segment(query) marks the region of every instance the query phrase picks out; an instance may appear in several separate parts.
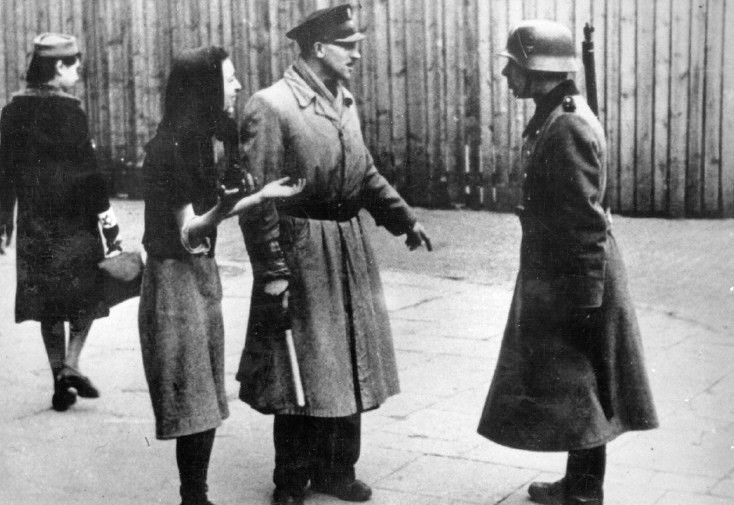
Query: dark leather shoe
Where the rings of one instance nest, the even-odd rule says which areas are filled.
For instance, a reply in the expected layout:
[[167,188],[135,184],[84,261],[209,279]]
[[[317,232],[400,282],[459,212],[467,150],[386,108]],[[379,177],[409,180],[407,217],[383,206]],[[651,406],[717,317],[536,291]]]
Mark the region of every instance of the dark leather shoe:
[[367,501],[371,498],[372,492],[371,488],[367,484],[357,479],[350,482],[312,482],[311,489],[316,492],[333,496],[345,501],[356,502],[362,502]]
[[535,482],[531,483],[528,489],[528,493],[531,501],[547,505],[565,505],[565,500],[566,488],[565,479],[560,480],[552,483],[544,482]]
[[78,395],[83,398],[97,398],[101,395],[98,390],[87,377],[83,375],[77,370],[67,365],[62,368],[57,377],[58,382],[67,389],[71,388],[75,389]]
[[304,501],[303,494],[292,494],[287,490],[279,488],[276,488],[273,494],[272,499],[272,505],[303,505]]
[[74,392],[67,390],[63,388],[55,388],[56,390],[52,397],[52,407],[55,411],[60,412],[66,411],[68,408],[76,402],[77,396]]
[[548,505],[603,505],[603,495],[600,488],[595,494],[597,496],[583,496],[567,492],[565,478],[558,481],[550,483],[544,482],[534,482],[529,485],[528,492],[531,500],[537,503]]

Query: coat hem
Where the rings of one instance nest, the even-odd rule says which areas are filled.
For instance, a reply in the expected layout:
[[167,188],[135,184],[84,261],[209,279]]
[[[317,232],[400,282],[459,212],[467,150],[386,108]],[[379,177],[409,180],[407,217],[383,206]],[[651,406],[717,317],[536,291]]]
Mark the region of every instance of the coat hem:
[[483,437],[493,442],[503,446],[515,449],[538,452],[567,452],[573,450],[581,450],[594,448],[608,443],[625,433],[632,431],[645,431],[655,429],[656,425],[632,428],[628,427],[620,428],[606,435],[595,440],[577,444],[570,444],[562,446],[550,445],[537,445],[533,446],[519,443],[515,441],[495,436],[488,430],[477,429],[477,433]]

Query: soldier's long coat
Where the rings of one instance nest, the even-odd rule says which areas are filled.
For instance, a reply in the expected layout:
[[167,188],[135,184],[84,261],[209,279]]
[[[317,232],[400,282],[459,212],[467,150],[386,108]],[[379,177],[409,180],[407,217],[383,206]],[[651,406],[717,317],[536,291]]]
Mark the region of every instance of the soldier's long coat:
[[610,220],[602,205],[606,184],[606,146],[602,128],[571,80],[554,89],[539,105],[525,132],[523,204],[518,210],[522,228],[520,269],[498,361],[479,426],[478,433],[502,445],[528,450],[561,451],[593,447],[606,443],[625,431],[649,429],[658,425],[646,374],[639,330],[634,309],[630,299],[624,266],[612,233]]
[[[382,225],[396,235],[407,232],[416,220],[406,203],[377,171],[363,140],[356,107],[351,94],[342,86],[333,104],[316,91],[312,78],[302,59],[272,86],[253,95],[246,108],[243,130],[246,167],[260,180],[267,181],[287,174],[306,178],[306,190],[296,198],[249,212],[241,222],[255,275],[246,343],[237,377],[241,383],[240,398],[263,413],[295,413],[319,417],[341,417],[377,407],[399,389],[392,339],[378,268],[358,210],[364,208]],[[302,410],[296,406],[285,342],[262,290],[264,282],[279,275],[267,261],[275,239],[284,254],[290,277],[290,320],[306,396],[306,406]]]

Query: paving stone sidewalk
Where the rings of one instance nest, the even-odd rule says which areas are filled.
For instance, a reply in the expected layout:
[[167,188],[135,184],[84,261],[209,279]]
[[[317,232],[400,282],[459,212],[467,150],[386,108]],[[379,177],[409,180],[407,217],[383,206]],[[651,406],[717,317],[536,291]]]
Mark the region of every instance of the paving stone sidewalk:
[[[476,425],[495,364],[511,294],[512,282],[488,284],[469,279],[454,280],[442,275],[396,269],[382,271],[399,362],[402,392],[376,411],[364,415],[362,452],[357,475],[374,487],[374,505],[526,504],[526,487],[531,480],[559,478],[565,464],[565,454],[516,451],[489,442],[476,434]],[[137,303],[134,299],[114,308],[110,317],[95,323],[82,359],[83,369],[103,391],[100,400],[81,400],[63,415],[50,410],[51,379],[37,323],[13,324],[12,315],[15,276],[13,256],[0,256],[0,388],[0,505],[79,504],[83,505],[176,504],[178,483],[173,443],[154,440],[152,414],[141,364],[137,332]],[[606,493],[608,505],[722,505],[734,503],[734,343],[729,327],[686,317],[659,300],[644,299],[638,307],[653,388],[662,424],[659,430],[624,435],[609,445]],[[227,384],[232,414],[217,433],[210,473],[210,498],[219,505],[269,504],[273,455],[271,438],[272,418],[258,414],[237,399],[238,383],[233,379],[244,339],[251,274],[247,261],[224,259],[220,262],[225,298]],[[312,494],[307,504],[337,504],[338,500]],[[732,299],[704,300],[704,304],[729,307]],[[625,256],[634,262],[639,256],[635,250]]]

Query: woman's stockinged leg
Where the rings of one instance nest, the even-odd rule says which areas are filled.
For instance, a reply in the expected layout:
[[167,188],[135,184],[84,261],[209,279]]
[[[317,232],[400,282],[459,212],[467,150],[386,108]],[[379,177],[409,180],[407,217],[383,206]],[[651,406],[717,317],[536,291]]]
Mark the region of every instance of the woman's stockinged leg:
[[181,484],[180,491],[183,505],[205,505],[209,504],[207,497],[207,478],[209,463],[215,436],[215,429],[176,438],[176,456]]
[[63,320],[41,321],[41,331],[52,374],[55,380],[57,375],[64,365],[66,357],[66,340],[65,329]]
[[71,320],[70,325],[69,340],[66,358],[64,364],[78,370],[79,368],[79,360],[81,352],[84,346],[91,328],[94,318],[90,316],[81,316]]

